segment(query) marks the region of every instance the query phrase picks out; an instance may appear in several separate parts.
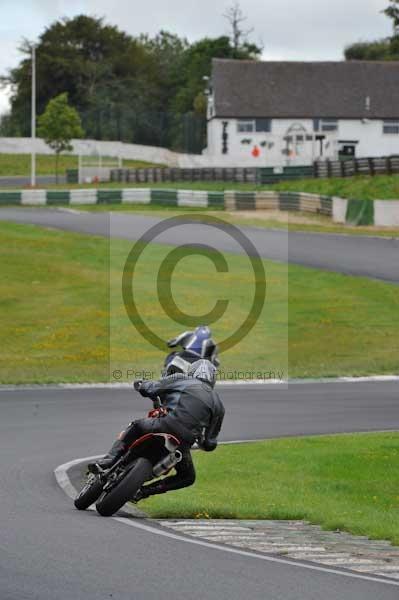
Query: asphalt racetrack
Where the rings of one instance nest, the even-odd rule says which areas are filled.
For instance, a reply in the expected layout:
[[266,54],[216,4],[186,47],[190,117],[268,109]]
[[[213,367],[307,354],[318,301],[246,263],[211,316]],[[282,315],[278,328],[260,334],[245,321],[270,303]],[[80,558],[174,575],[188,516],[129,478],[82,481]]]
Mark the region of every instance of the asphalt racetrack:
[[[342,235],[290,232],[251,227],[240,227],[240,229],[255,246],[259,254],[265,258],[354,275],[369,277],[399,284],[399,239]],[[151,228],[163,220],[159,217],[136,215],[127,212],[106,213],[74,212],[45,208],[0,208],[0,219],[22,223],[30,223],[69,231],[121,238],[131,240],[137,240]],[[214,228],[196,223],[168,229],[153,241],[174,245],[187,244],[195,242],[207,244],[221,251],[242,253],[242,248],[228,235]],[[219,218],[223,218],[222,212]]]
[[[155,533],[127,526],[113,519],[103,519],[93,512],[79,513],[56,483],[53,470],[59,465],[74,459],[99,454],[107,450],[115,435],[132,419],[143,416],[148,407],[147,402],[132,391],[103,389],[74,390],[33,388],[0,392],[0,600],[187,600],[344,600],[398,600],[399,587],[365,578],[303,568],[302,563],[283,564],[166,538]],[[226,441],[270,438],[283,436],[399,429],[398,384],[394,382],[369,382],[365,383],[326,383],[220,387],[227,414],[221,438]],[[301,264],[399,282],[398,241],[362,238],[297,234],[287,233],[244,228],[263,256],[280,260],[288,259]],[[111,230],[106,216],[99,214],[80,215],[55,210],[5,209],[0,210],[0,219],[32,223],[106,236]],[[122,214],[111,224],[112,235],[134,240],[159,219]],[[225,251],[229,242],[215,234],[215,239],[206,239]],[[177,244],[176,233],[168,231],[162,241]],[[193,232],[187,231],[177,239],[180,244]]]

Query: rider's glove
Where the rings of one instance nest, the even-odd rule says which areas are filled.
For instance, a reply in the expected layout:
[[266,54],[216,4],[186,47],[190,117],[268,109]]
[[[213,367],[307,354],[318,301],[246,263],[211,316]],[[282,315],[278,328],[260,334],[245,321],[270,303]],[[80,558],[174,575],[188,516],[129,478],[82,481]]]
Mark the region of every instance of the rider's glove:
[[137,391],[139,391],[142,385],[143,381],[144,380],[135,380],[133,386],[134,384],[134,389]]
[[148,414],[148,418],[159,418],[168,414],[168,412],[166,408],[164,407],[159,407],[159,408],[151,410]]

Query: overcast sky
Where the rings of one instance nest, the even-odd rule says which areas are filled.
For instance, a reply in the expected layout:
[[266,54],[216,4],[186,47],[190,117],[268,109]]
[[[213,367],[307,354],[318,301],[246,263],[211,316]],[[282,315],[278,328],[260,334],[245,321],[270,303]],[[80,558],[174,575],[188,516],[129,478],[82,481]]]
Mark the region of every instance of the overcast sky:
[[[82,14],[105,17],[106,22],[113,24],[130,34],[148,33],[152,35],[163,29],[187,37],[191,42],[205,36],[214,37],[228,33],[229,29],[223,14],[233,2],[229,0],[151,0],[148,4],[131,0],[0,0],[1,17],[0,24],[0,74],[5,74],[9,68],[17,65],[21,57],[17,50],[18,42],[24,37],[35,41],[47,26],[61,17]],[[241,0],[241,8],[247,17],[246,28],[255,28],[250,38],[264,47],[264,60],[340,60],[343,56],[343,50],[346,45],[357,41],[374,39],[391,34],[391,23],[380,11],[388,5],[388,0]],[[0,89],[0,114],[8,107],[8,96],[6,91]]]

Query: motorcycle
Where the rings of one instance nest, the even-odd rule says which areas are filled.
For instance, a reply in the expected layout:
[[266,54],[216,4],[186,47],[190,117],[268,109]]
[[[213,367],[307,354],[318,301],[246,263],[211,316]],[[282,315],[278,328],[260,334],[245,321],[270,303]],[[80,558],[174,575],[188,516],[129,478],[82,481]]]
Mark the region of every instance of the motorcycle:
[[[141,437],[130,445],[126,452],[111,468],[104,470],[97,465],[96,473],[89,473],[84,486],[74,501],[75,507],[79,510],[85,510],[96,502],[96,510],[102,516],[111,516],[123,507],[125,503],[133,499],[144,483],[158,477],[168,474],[182,459],[182,454],[179,448],[181,441],[173,435],[165,433],[150,433]],[[160,416],[165,409],[161,405],[158,398],[153,403],[153,408],[147,416],[151,417]]]

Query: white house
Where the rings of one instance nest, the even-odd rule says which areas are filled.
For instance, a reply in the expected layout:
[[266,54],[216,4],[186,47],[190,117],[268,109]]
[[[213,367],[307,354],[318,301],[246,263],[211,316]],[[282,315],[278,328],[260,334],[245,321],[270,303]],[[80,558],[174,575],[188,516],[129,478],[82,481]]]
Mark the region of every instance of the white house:
[[214,59],[208,93],[208,145],[203,154],[220,166],[263,166],[310,165],[314,160],[337,159],[344,156],[377,157],[399,154],[399,62],[261,62]]

